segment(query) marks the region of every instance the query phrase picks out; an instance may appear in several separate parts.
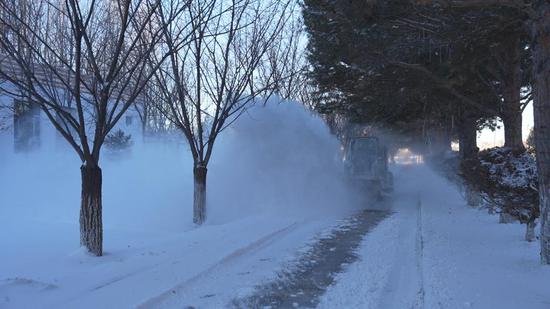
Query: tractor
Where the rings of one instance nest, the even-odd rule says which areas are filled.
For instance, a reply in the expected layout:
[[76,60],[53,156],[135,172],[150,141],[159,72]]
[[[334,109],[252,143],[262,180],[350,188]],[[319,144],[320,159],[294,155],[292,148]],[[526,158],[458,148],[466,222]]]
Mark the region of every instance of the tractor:
[[379,138],[370,136],[368,137],[358,137],[350,138],[344,147],[344,164],[346,173],[350,179],[362,188],[366,189],[368,193],[378,198],[393,191],[393,175],[388,169],[388,159],[387,148],[381,142]]

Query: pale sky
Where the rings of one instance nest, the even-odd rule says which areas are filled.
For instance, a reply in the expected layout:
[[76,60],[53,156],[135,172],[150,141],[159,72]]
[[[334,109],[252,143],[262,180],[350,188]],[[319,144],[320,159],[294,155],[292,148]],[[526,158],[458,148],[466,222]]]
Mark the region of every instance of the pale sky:
[[[478,148],[483,149],[488,148],[496,146],[502,146],[504,143],[504,130],[501,123],[500,128],[495,131],[494,132],[488,129],[484,129],[481,133],[478,133]],[[523,113],[523,139],[526,140],[528,136],[530,130],[533,126],[533,105],[531,101],[526,108]]]

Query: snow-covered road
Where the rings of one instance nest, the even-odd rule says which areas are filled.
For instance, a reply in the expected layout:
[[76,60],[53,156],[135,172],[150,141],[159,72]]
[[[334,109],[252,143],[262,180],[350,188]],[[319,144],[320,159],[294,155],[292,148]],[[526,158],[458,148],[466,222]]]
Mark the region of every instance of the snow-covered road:
[[365,210],[351,217],[327,235],[322,237],[285,270],[281,271],[276,279],[258,286],[253,294],[244,298],[233,300],[232,305],[237,308],[267,308],[315,307],[328,286],[334,282],[334,277],[347,265],[356,261],[358,257],[356,251],[364,235],[390,214],[387,210]]
[[380,224],[364,239],[359,252],[362,260],[351,265],[337,279],[337,283],[331,287],[323,297],[319,308],[397,308],[522,308],[537,309],[550,308],[550,269],[540,265],[538,258],[538,244],[523,241],[524,226],[517,224],[498,224],[498,218],[480,210],[468,208],[462,196],[454,186],[424,166],[410,166],[395,169],[396,189],[393,203],[395,214]]
[[[0,239],[0,255],[0,308],[184,308],[191,305],[197,308],[218,308],[232,305],[234,299],[246,299],[257,292],[257,287],[276,281],[280,274],[290,271],[336,226],[342,226],[351,210],[295,216],[290,211],[252,215],[241,219],[209,224],[199,228],[184,224],[180,230],[169,228],[163,215],[164,225],[135,219],[153,217],[138,209],[131,218],[123,208],[124,220],[112,221],[107,227],[106,255],[100,258],[92,257],[75,248],[78,243],[78,226],[66,208],[22,208],[23,203],[33,205],[26,195],[17,199],[22,207],[4,209],[6,216],[0,216],[0,232],[7,236]],[[540,266],[538,259],[538,244],[523,241],[524,226],[517,224],[498,224],[498,218],[480,210],[468,208],[455,186],[424,166],[408,166],[394,169],[396,189],[391,201],[393,214],[371,230],[361,242],[357,251],[359,260],[345,267],[320,300],[319,308],[535,308],[550,308],[550,269]],[[155,208],[156,213],[163,214],[162,208]],[[65,196],[59,196],[59,203],[63,203]],[[147,196],[136,194],[136,199]]]
[[[300,221],[269,217],[252,217],[228,224],[207,226],[172,235],[166,235],[161,239],[146,239],[129,242],[137,236],[125,236],[120,239],[128,245],[116,242],[108,247],[108,254],[100,258],[89,256],[80,250],[66,256],[61,253],[54,259],[45,260],[38,255],[26,256],[19,260],[5,260],[0,269],[0,308],[152,308],[193,305],[202,308],[220,308],[237,295],[248,295],[259,282],[272,278],[280,267],[295,257],[295,252],[308,247],[314,236],[336,224],[335,218]],[[25,242],[33,245],[43,242],[44,238]]]

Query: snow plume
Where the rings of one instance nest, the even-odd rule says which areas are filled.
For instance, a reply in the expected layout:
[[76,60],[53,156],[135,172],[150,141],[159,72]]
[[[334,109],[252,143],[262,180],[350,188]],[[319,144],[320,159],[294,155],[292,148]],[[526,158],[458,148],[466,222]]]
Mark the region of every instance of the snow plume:
[[346,186],[340,151],[340,143],[329,131],[323,120],[304,108],[301,104],[293,102],[279,102],[272,100],[265,106],[255,106],[242,116],[235,125],[227,130],[214,152],[216,153],[210,168],[209,199],[211,219],[217,220],[222,216],[240,216],[244,213],[267,212],[292,215],[333,214],[343,213],[354,209],[359,202],[358,195]]
[[[222,134],[214,149],[214,156],[209,167],[207,189],[208,217],[205,226],[195,227],[192,222],[192,202],[193,194],[192,159],[182,136],[167,142],[142,142],[141,137],[134,135],[130,153],[103,154],[101,162],[103,173],[103,212],[105,257],[97,258],[89,256],[79,249],[80,162],[76,154],[60,139],[51,141],[58,144],[48,150],[49,141],[42,140],[41,149],[35,153],[13,154],[12,136],[8,134],[0,145],[0,236],[0,263],[0,308],[99,308],[106,307],[131,308],[203,273],[229,258],[237,258],[262,244],[281,239],[277,250],[269,251],[270,267],[255,255],[241,261],[243,271],[250,272],[250,263],[260,263],[250,280],[255,280],[268,274],[314,235],[356,209],[355,195],[346,188],[339,152],[339,142],[330,134],[323,121],[296,103],[271,101],[266,107],[259,105],[252,108]],[[227,298],[234,297],[233,284],[229,280]],[[214,285],[205,283],[207,287],[197,293],[201,298]],[[216,301],[230,301],[222,298]]]
[[[259,105],[252,108],[222,134],[217,142],[209,169],[207,189],[208,199],[208,224],[219,224],[252,215],[276,215],[306,217],[314,215],[346,214],[357,205],[356,195],[345,184],[337,139],[332,136],[322,120],[297,103],[271,101],[266,106]],[[133,137],[134,146],[128,156],[114,159],[106,154],[102,157],[104,222],[106,230],[112,228],[127,230],[182,231],[191,227],[192,205],[192,160],[182,137],[178,136],[179,144],[172,142],[141,143],[141,137]],[[49,225],[62,222],[71,226],[76,244],[78,237],[78,215],[80,203],[80,163],[77,156],[69,148],[26,154],[13,154],[11,143],[4,143],[0,146],[3,154],[0,164],[0,217],[19,224],[37,219]]]

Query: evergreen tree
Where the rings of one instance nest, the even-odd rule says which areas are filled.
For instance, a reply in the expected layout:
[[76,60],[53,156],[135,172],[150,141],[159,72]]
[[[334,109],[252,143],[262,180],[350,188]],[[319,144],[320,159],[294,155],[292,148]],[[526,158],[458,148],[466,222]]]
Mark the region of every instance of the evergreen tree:
[[[520,26],[526,16],[515,9],[484,10],[469,8],[444,7],[433,4],[417,4],[412,1],[352,1],[347,3],[318,0],[309,0],[304,2],[304,19],[310,36],[309,49],[309,58],[313,66],[312,79],[318,86],[318,110],[327,113],[336,111],[346,113],[356,121],[377,123],[386,127],[417,134],[433,128],[442,128],[446,131],[457,129],[470,132],[470,144],[475,142],[475,130],[484,125],[493,126],[496,115],[505,120],[505,126],[512,129],[513,134],[506,134],[514,147],[522,148],[520,90],[523,81],[522,76],[510,80],[511,72],[521,73],[521,39],[524,29]],[[476,128],[466,129],[463,125],[453,128],[450,118],[459,119],[459,123],[475,124]],[[468,155],[475,155],[475,145],[468,145],[473,151]],[[517,65],[501,68],[503,64],[512,63]],[[518,40],[502,40],[506,37],[512,37]],[[507,51],[517,51],[511,57]],[[464,132],[454,132],[465,137]],[[503,59],[499,63],[493,59]],[[513,104],[504,105],[511,100]]]

